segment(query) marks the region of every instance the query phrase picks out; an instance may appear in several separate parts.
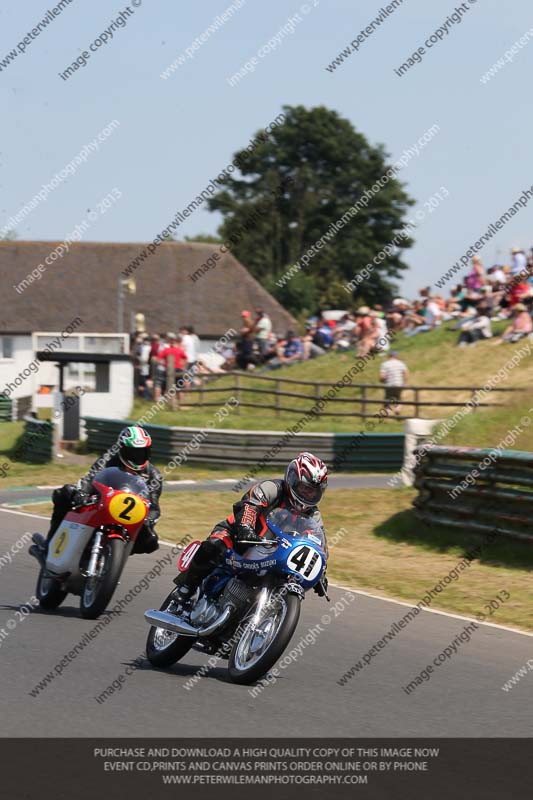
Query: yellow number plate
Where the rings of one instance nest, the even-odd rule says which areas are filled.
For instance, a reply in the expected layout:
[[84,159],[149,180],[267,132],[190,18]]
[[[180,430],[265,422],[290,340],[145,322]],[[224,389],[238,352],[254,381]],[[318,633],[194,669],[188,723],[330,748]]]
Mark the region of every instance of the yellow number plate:
[[146,507],[142,500],[134,495],[126,493],[121,493],[114,496],[111,500],[109,506],[109,512],[113,519],[121,524],[130,525],[137,524],[143,521],[147,513]]
[[52,552],[52,557],[57,558],[61,556],[66,548],[68,541],[69,537],[67,529],[62,529],[59,533],[53,547]]

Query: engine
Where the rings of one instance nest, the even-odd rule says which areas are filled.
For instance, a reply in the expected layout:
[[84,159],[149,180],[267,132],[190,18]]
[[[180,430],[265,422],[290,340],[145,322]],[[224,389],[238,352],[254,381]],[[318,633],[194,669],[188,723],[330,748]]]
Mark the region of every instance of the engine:
[[233,578],[227,583],[222,596],[222,605],[230,603],[238,610],[242,610],[252,600],[256,593],[254,589],[248,587],[247,585],[237,578]]
[[214,602],[209,600],[203,595],[190,613],[190,620],[191,624],[197,627],[201,627],[210,623],[219,615],[220,611],[218,605]]

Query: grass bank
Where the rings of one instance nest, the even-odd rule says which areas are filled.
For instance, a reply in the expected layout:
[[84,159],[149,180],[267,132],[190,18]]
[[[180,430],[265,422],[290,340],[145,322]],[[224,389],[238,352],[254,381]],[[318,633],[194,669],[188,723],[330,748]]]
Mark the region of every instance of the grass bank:
[[[439,387],[452,386],[482,387],[490,377],[504,366],[521,344],[496,346],[490,341],[479,342],[475,346],[458,349],[457,344],[458,333],[445,326],[439,330],[409,338],[399,336],[393,345],[409,368],[411,385],[432,387],[433,391],[421,390],[418,397],[421,402],[450,402],[465,403],[472,397],[468,391],[439,391]],[[311,408],[317,397],[316,386],[280,385],[283,390],[306,395],[302,398],[282,398],[282,404],[295,410],[276,412],[267,408],[234,410],[215,426],[228,429],[284,430],[299,419],[303,409]],[[205,393],[205,399],[218,404],[215,408],[198,407],[198,394],[186,396],[184,408],[175,411],[164,409],[151,420],[157,424],[202,427],[215,415],[217,409],[235,392],[235,377],[222,375],[210,384],[210,388],[217,388],[221,392]],[[314,382],[333,383],[341,378],[356,362],[355,352],[334,353],[293,366],[266,373],[269,377],[294,379]],[[361,430],[361,420],[354,415],[360,408],[359,403],[353,403],[354,416],[338,417],[321,416],[307,424],[306,430],[312,432],[352,432]],[[517,368],[509,371],[508,377],[499,385],[507,387],[527,386],[533,379],[533,346],[530,355],[524,356]],[[379,384],[379,368],[384,359],[377,357],[368,362],[365,367],[355,378],[356,383]],[[258,394],[242,388],[240,392],[241,401],[269,405],[274,403],[273,395]],[[442,406],[433,408],[423,407],[421,415],[430,418],[442,418],[452,415],[454,408]],[[241,385],[254,390],[266,389],[266,384],[252,373],[249,378],[241,379]],[[144,415],[151,404],[137,399],[132,410],[132,419],[138,419]],[[403,430],[403,423],[390,419],[380,424],[380,431],[394,432]],[[361,389],[355,387],[345,387],[337,397],[361,398]],[[367,390],[367,400],[383,401],[383,388]],[[329,403],[328,410],[350,411],[350,405]],[[403,400],[410,401],[414,400],[414,391],[405,390]],[[414,406],[410,405],[404,409],[406,415],[414,415]],[[380,405],[368,405],[367,411],[379,411]],[[494,330],[500,330],[506,323],[494,323]],[[494,400],[503,400],[505,396],[494,394]],[[268,387],[274,389],[276,384],[269,383]]]

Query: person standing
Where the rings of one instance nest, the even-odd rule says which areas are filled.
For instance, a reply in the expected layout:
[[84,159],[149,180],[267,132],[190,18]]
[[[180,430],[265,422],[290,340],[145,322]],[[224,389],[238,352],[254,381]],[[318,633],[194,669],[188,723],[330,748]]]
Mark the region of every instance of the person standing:
[[392,408],[397,417],[399,416],[401,408],[399,404],[401,400],[402,390],[408,380],[409,375],[407,366],[399,359],[397,351],[391,351],[389,358],[382,364],[380,371],[380,381],[385,384],[385,407],[388,409]]
[[261,359],[263,360],[269,348],[269,341],[272,330],[272,323],[270,317],[266,314],[262,308],[256,308],[256,320],[254,325],[255,337]]
[[136,358],[138,365],[138,393],[141,398],[146,399],[150,397],[151,382],[150,381],[150,360],[151,346],[148,334],[142,334],[136,348]]
[[254,352],[254,323],[252,322],[251,313],[244,309],[241,313],[242,325],[239,337],[236,343],[236,364],[239,370],[254,370],[257,362]]
[[526,277],[527,275],[527,258],[524,252],[521,248],[514,246],[511,251],[512,258],[511,275],[514,278],[520,275]]
[[[184,350],[181,346],[181,336],[177,336],[173,333],[168,333],[166,337],[167,342],[167,346],[159,352],[158,357],[161,366],[160,373],[160,379],[156,388],[155,400],[158,401],[163,393],[164,393],[170,388],[167,384],[167,379],[169,367],[169,360],[171,356],[174,361],[174,365],[175,381],[178,386],[187,362],[187,356]],[[178,397],[181,402],[182,397],[181,392],[178,392]]]
[[162,348],[161,337],[157,334],[153,334],[150,338],[151,343],[150,354],[150,359],[158,357],[159,352]]
[[181,345],[187,356],[187,370],[193,369],[198,359],[200,341],[194,330],[193,326],[188,325],[180,327],[180,333],[182,338]]

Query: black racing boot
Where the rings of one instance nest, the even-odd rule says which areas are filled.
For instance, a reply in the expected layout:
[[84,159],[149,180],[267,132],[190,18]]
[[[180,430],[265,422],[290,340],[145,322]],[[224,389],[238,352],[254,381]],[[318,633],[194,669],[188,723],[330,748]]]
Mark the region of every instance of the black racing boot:
[[146,554],[151,553],[159,549],[159,543],[158,536],[152,528],[143,527],[139,533],[133,547],[131,554]]
[[179,574],[174,580],[174,582],[178,588],[177,593],[178,597],[185,602],[189,600],[194,594],[204,579],[212,569],[211,564],[195,564],[193,559],[187,571]]
[[46,561],[48,546],[48,542],[40,533],[33,533],[32,538],[33,544],[29,548],[29,553],[36,558],[42,567],[44,567]]
[[54,510],[51,518],[50,527],[46,537],[42,536],[39,532],[32,535],[32,540],[34,544],[30,546],[29,553],[32,555],[44,566],[47,556],[50,542],[55,534],[64,517],[64,513],[58,513]]
[[177,588],[174,593],[174,597],[179,603],[183,611],[190,611],[192,607],[191,600],[202,581],[205,576],[199,574],[195,571],[191,574],[192,563],[188,570],[179,574],[174,580]]
[[182,572],[174,579],[174,583],[178,586],[178,595],[185,603],[189,601],[205,578],[221,563],[222,556],[226,549],[224,543],[217,539],[207,539],[200,546],[194,556],[186,572]]

